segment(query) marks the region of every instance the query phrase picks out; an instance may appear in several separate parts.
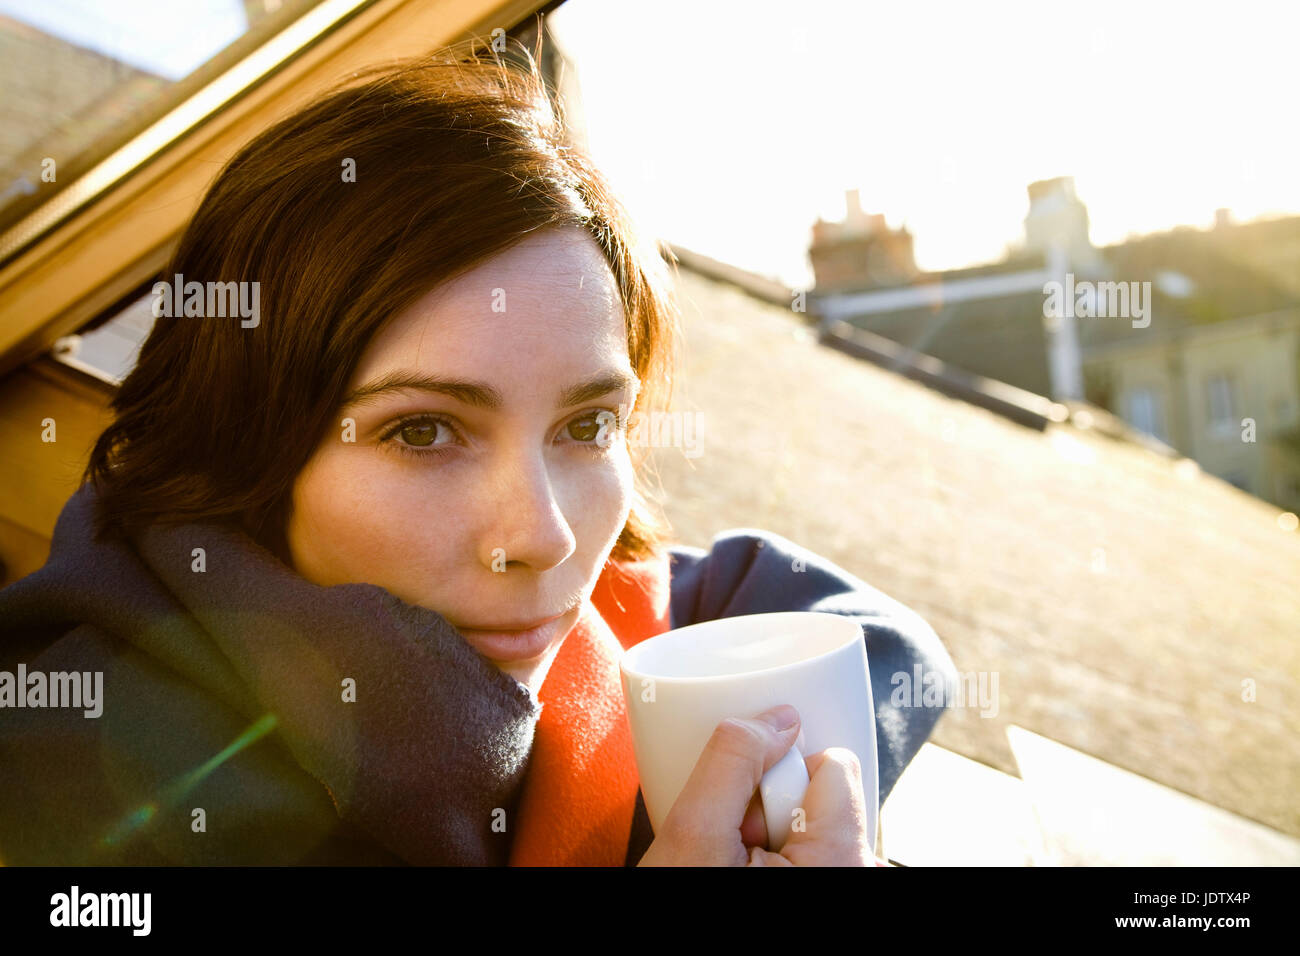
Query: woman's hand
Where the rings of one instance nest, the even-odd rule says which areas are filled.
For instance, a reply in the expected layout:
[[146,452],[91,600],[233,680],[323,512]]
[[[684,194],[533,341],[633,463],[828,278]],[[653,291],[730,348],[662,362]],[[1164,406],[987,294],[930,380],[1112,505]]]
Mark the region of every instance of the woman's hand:
[[804,800],[805,830],[792,832],[779,854],[764,849],[768,836],[757,791],[762,776],[787,752],[799,734],[799,717],[793,706],[781,705],[749,720],[729,719],[719,723],[662,826],[638,866],[870,866],[875,863],[870,844],[860,767],[855,754],[846,748],[829,748],[805,759],[811,778]]

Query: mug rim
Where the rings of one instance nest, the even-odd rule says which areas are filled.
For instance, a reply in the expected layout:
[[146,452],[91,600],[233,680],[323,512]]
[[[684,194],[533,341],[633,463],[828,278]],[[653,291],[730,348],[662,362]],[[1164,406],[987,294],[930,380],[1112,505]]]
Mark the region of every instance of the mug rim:
[[755,617],[770,617],[811,616],[835,618],[851,622],[856,629],[856,641],[861,642],[865,653],[865,636],[860,623],[847,615],[826,611],[780,611],[727,616],[671,629],[652,636],[626,649],[620,657],[619,664],[621,673],[630,678],[650,679],[662,683],[688,683],[743,679],[764,675],[769,675],[810,665],[833,654],[839,653],[854,645],[855,639],[850,639],[847,626],[843,642],[812,656],[773,666],[723,675],[681,676],[670,676],[648,673],[635,666],[635,656],[639,649],[647,647],[657,640],[695,628],[702,628],[723,622]]

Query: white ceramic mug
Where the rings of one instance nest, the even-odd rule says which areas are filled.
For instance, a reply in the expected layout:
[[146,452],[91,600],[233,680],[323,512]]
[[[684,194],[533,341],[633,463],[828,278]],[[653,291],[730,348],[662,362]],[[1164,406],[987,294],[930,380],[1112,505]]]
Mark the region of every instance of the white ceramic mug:
[[795,746],[763,776],[760,791],[771,851],[780,851],[798,818],[809,779],[803,757],[836,746],[852,750],[860,760],[872,852],[877,831],[878,777],[874,710],[862,624],[845,616],[819,612],[780,612],[723,618],[671,630],[636,644],[621,656],[622,680],[642,791],[652,827],[658,833],[717,725],[728,717],[749,719],[781,703],[793,705],[801,717],[801,731]]

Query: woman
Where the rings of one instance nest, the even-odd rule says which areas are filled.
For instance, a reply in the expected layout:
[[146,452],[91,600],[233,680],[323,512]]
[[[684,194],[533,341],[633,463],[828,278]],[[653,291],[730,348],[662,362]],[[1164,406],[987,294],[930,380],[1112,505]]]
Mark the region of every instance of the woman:
[[[871,864],[856,761],[836,749],[808,758],[820,810],[780,854],[768,853],[753,784],[796,740],[791,708],[720,726],[660,835],[651,835],[637,787],[616,664],[620,649],[674,625],[770,610],[828,610],[860,618],[871,658],[879,724],[882,799],[942,711],[891,709],[888,674],[922,662],[950,679],[952,664],[932,631],[910,611],[778,535],[744,530],[718,536],[709,551],[668,546],[638,487],[645,454],[628,440],[629,416],[668,405],[676,321],[661,257],[637,238],[598,172],[565,141],[537,74],[455,52],[362,76],[256,137],[216,177],[155,290],[156,325],[114,401],[116,420],[95,445],[82,489],[64,507],[45,568],[0,592],[4,667],[41,675],[103,676],[99,716],[27,699],[25,708],[0,711],[0,859],[8,863]],[[252,323],[213,308],[210,282],[258,305]]]

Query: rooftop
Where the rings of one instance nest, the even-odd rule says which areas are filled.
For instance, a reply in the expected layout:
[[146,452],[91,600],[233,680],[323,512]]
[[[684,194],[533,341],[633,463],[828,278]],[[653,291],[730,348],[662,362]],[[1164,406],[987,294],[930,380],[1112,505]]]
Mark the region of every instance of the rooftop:
[[1300,777],[1300,646],[1295,639],[1300,613],[1300,533],[1283,529],[1277,509],[1199,471],[1194,463],[1069,423],[1033,430],[817,343],[801,316],[684,269],[679,277],[686,341],[676,408],[699,410],[702,454],[689,460],[673,448],[654,451],[677,540],[704,547],[717,532],[739,526],[768,528],[816,551],[920,612],[938,632],[961,672],[982,671],[999,675],[999,710],[987,718],[971,707],[950,710],[937,726],[932,745],[1012,776],[1021,774],[1008,736],[1016,727],[1292,837],[1300,837],[1300,806],[1293,797]]

